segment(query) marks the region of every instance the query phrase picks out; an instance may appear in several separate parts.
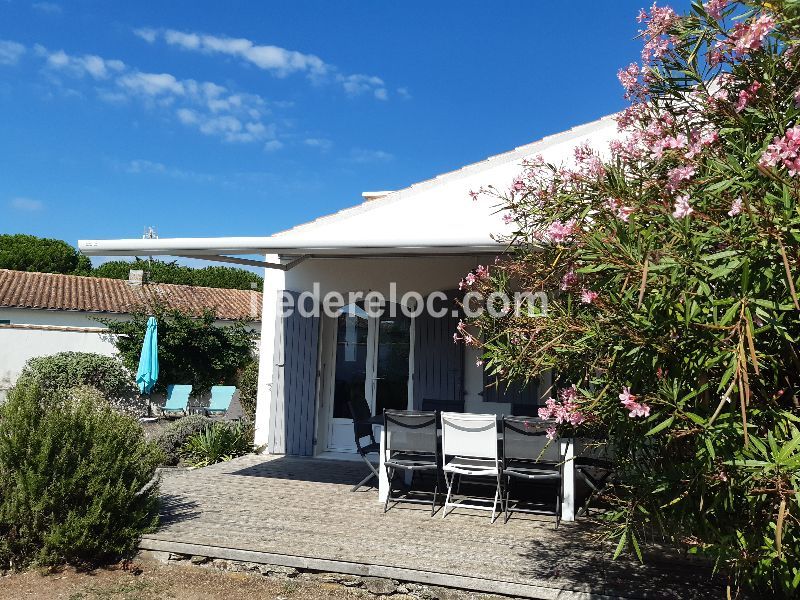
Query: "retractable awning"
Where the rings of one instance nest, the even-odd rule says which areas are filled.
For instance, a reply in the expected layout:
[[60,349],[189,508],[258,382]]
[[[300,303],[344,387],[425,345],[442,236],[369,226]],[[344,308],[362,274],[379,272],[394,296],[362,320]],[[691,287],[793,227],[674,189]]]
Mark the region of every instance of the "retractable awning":
[[[366,238],[358,240],[336,238],[326,239],[316,235],[284,235],[264,237],[168,238],[150,239],[80,240],[77,246],[81,252],[90,256],[169,256],[193,258],[286,270],[308,258],[359,257],[392,257],[430,255],[465,255],[501,252],[505,246],[488,236],[479,238],[444,236],[434,239],[415,238],[403,236],[385,236],[379,239]],[[287,258],[287,262],[277,263],[239,257],[243,255],[265,255],[277,254]]]

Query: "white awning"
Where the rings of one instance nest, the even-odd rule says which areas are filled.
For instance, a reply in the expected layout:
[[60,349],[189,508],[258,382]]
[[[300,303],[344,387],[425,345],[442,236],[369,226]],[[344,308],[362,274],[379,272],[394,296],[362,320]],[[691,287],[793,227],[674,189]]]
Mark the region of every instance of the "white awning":
[[257,255],[276,254],[288,257],[317,258],[332,257],[381,257],[423,255],[466,255],[503,252],[505,246],[488,236],[478,239],[462,237],[443,237],[436,239],[416,239],[400,236],[356,240],[319,238],[319,234],[305,235],[298,234],[266,237],[167,238],[151,239],[79,240],[78,249],[87,256],[172,256],[196,258],[271,268],[287,268],[286,264],[279,265],[258,260],[240,258],[236,255]]

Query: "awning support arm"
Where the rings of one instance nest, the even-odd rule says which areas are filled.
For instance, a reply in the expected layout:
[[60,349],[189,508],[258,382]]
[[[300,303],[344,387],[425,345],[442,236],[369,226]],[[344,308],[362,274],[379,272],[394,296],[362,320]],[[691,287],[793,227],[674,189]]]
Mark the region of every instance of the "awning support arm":
[[180,254],[176,256],[184,258],[208,260],[209,261],[229,263],[241,265],[252,266],[287,271],[309,258],[309,255],[303,255],[285,264],[268,262],[259,260],[219,255],[209,255],[205,254],[201,255]]

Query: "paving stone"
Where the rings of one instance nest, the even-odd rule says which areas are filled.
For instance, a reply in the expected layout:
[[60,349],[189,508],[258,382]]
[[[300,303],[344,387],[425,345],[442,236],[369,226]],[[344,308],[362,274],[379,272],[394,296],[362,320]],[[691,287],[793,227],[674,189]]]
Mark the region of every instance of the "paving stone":
[[398,582],[390,579],[375,577],[363,577],[363,584],[365,589],[370,592],[377,595],[388,595],[392,594],[397,590]]
[[210,558],[206,556],[197,555],[193,555],[190,560],[191,563],[195,565],[202,565],[210,561]]

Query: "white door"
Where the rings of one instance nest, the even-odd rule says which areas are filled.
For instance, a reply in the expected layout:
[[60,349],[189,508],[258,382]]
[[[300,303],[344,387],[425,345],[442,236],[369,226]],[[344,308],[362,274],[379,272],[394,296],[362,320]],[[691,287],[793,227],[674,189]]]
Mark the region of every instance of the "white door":
[[354,452],[355,448],[353,426],[347,403],[350,398],[366,398],[372,414],[381,414],[385,408],[406,409],[410,407],[411,397],[409,386],[411,355],[411,319],[401,314],[391,318],[386,310],[382,317],[369,317],[360,306],[352,305],[342,309],[336,320],[335,345],[335,364],[332,370],[332,399],[329,410],[328,450]]

